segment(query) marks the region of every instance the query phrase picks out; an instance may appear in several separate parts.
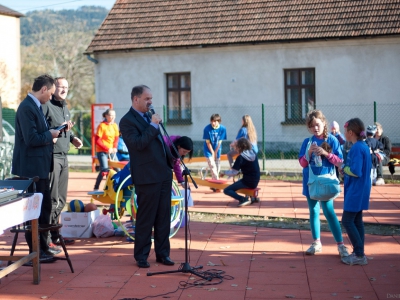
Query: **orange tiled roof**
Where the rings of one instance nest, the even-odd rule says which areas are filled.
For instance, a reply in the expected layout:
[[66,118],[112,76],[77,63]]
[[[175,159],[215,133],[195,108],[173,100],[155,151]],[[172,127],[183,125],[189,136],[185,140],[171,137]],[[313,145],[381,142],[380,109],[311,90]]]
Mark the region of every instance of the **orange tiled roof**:
[[0,15],[5,15],[17,17],[24,17],[24,15],[20,13],[2,5],[0,5]]
[[282,0],[117,0],[114,6],[101,26],[88,48],[87,53],[103,51],[128,50],[173,47],[183,47],[204,46],[249,43],[258,43],[301,40],[362,37],[371,36],[396,35],[400,34],[400,0]]

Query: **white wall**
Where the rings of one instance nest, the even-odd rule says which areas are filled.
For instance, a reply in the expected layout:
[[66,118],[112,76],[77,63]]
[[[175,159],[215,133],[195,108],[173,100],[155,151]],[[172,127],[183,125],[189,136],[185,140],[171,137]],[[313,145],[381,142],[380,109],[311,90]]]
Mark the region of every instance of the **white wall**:
[[[96,67],[96,98],[98,103],[114,102],[118,121],[131,105],[130,92],[134,85],[145,84],[152,89],[154,106],[158,108],[166,104],[166,73],[181,72],[190,72],[192,83],[192,117],[193,125],[177,126],[167,126],[170,134],[182,134],[190,136],[195,140],[201,140],[203,127],[209,123],[209,116],[217,111],[222,117],[223,123],[228,129],[228,140],[234,139],[241,124],[240,119],[243,114],[248,113],[254,118],[261,141],[261,104],[266,105],[266,141],[271,142],[293,142],[297,144],[309,135],[304,125],[280,125],[284,120],[284,68],[315,68],[316,78],[316,94],[317,108],[322,109],[329,120],[337,120],[341,126],[351,117],[360,117],[367,124],[373,124],[373,100],[378,102],[378,119],[383,125],[386,134],[400,141],[397,122],[400,105],[398,82],[400,77],[400,38],[395,38],[371,39],[246,46],[173,50],[142,51],[127,53],[97,54],[96,59],[100,60]],[[379,109],[386,105],[385,116],[379,115]],[[388,103],[395,103],[394,108]]]
[[21,88],[21,79],[20,44],[20,19],[15,17],[0,15],[0,62],[5,63],[6,66],[5,71],[6,74],[0,74],[0,91],[2,99],[3,107],[7,107],[16,109],[18,105],[19,96]]

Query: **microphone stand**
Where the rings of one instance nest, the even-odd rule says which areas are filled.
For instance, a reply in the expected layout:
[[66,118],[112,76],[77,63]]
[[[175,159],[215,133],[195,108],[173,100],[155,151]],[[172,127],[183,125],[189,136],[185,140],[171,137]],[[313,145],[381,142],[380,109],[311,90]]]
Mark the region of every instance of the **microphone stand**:
[[[190,273],[209,281],[213,278],[209,278],[195,271],[197,269],[202,269],[203,267],[202,265],[191,267],[188,261],[188,175],[196,189],[199,188],[191,175],[189,170],[184,163],[171,139],[161,121],[159,124],[161,127],[170,144],[171,144],[173,148],[175,153],[180,160],[180,162],[183,167],[183,173],[185,180],[185,198],[184,196],[185,213],[185,262],[181,264],[178,270],[167,271],[155,272],[148,272],[147,276],[159,275],[159,274],[182,273]],[[152,111],[153,115],[155,113]]]

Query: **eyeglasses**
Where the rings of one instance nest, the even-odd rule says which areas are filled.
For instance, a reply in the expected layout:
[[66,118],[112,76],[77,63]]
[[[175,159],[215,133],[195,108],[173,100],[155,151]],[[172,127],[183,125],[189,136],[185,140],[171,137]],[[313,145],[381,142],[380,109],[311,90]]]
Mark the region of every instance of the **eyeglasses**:
[[65,86],[56,86],[56,87],[61,89],[68,90],[69,88]]

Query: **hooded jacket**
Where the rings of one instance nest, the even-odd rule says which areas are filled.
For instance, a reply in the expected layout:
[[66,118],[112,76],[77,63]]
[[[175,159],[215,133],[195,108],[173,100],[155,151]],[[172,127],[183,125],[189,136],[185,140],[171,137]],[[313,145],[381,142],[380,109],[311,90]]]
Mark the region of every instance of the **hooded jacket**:
[[236,159],[234,164],[231,170],[225,172],[226,175],[231,176],[237,175],[240,169],[244,177],[241,179],[244,184],[250,188],[256,188],[259,182],[260,178],[260,170],[258,160],[256,155],[253,150],[246,150],[241,153]]

